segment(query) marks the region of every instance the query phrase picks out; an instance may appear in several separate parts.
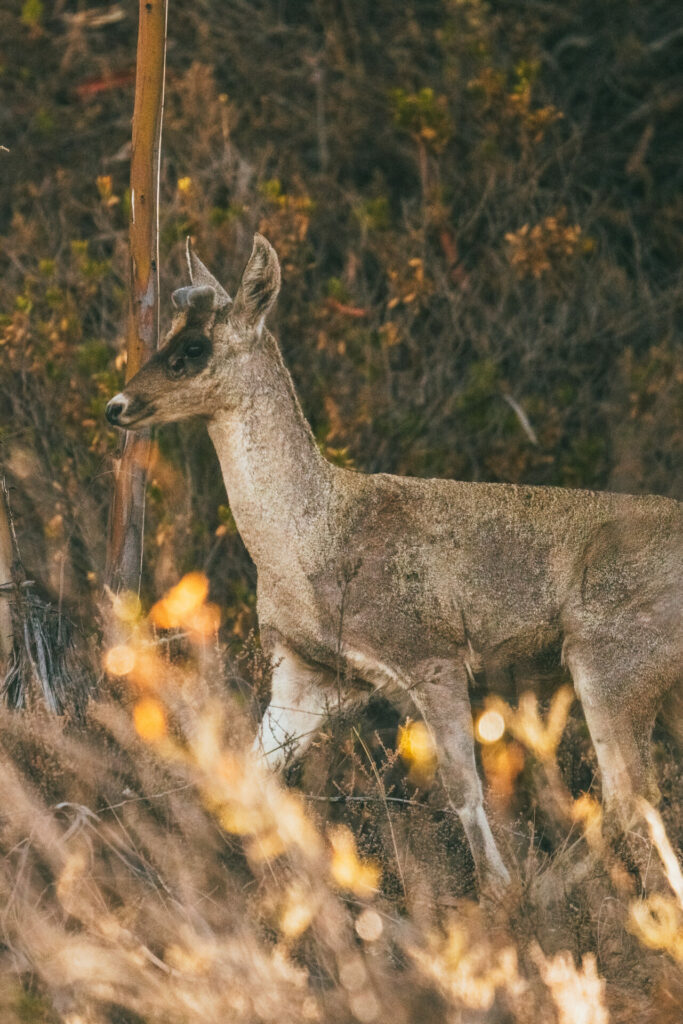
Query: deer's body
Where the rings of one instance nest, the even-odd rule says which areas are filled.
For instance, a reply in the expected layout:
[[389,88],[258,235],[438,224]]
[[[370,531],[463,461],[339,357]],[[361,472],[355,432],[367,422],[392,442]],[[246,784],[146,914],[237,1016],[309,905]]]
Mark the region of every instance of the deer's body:
[[[649,736],[660,698],[680,680],[683,643],[681,628],[682,507],[672,500],[546,488],[366,475],[334,467],[321,456],[302,413],[275,340],[263,327],[263,319],[277,292],[280,271],[272,248],[258,238],[234,305],[193,255],[191,265],[201,282],[180,295],[181,307],[167,344],[110,405],[110,419],[122,425],[146,425],[199,413],[207,417],[235,521],[258,570],[258,613],[263,642],[274,663],[272,698],[261,725],[258,744],[269,763],[277,768],[293,750],[300,750],[338,699],[339,683],[409,695],[439,745],[444,786],[465,827],[481,882],[494,888],[508,877],[486,819],[474,758],[467,676],[525,661],[551,647],[562,653],[582,702],[600,764],[608,808],[625,828],[633,812],[633,796],[655,794],[649,754]],[[210,348],[199,357],[183,355],[200,328]],[[168,383],[181,358],[185,387]]]
[[[208,428],[219,457],[235,521],[258,569],[259,623],[285,637],[302,656],[336,671],[340,655],[374,660],[397,683],[414,658],[449,658],[462,649],[469,660],[514,662],[563,641],[570,645],[583,609],[596,626],[616,627],[612,610],[627,598],[647,604],[650,581],[668,581],[664,589],[673,610],[676,584],[673,543],[682,522],[679,503],[666,499],[560,489],[362,474],[332,466],[320,456],[293,399],[284,392],[277,413],[269,400],[254,404],[251,416],[235,423],[218,415]],[[635,544],[643,553],[626,581],[618,569]],[[291,399],[290,431],[283,424],[282,402]],[[340,636],[341,598],[345,600]]]

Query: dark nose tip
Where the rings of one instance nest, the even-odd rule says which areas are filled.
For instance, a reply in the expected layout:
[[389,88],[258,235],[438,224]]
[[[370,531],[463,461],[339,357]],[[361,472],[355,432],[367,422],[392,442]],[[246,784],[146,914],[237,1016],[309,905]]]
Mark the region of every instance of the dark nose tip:
[[107,405],[105,411],[105,415],[110,424],[114,425],[118,425],[121,416],[126,406],[126,402],[122,400],[119,396],[115,396]]
[[123,405],[120,403],[111,403],[107,405],[105,412],[106,417],[111,424],[115,425],[123,409]]

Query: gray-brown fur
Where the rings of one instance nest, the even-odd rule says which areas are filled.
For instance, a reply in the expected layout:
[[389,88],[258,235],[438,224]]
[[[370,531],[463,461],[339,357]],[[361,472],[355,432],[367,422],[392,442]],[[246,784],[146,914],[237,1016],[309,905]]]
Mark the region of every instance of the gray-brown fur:
[[[581,698],[598,756],[608,813],[624,830],[633,818],[635,795],[656,796],[649,755],[649,738],[656,710],[664,694],[680,681],[683,644],[681,629],[681,506],[672,500],[558,489],[365,475],[332,466],[321,455],[303,416],[276,342],[262,323],[279,290],[280,271],[275,251],[258,235],[234,303],[192,254],[198,287],[184,289],[167,343],[111,403],[115,423],[132,427],[204,415],[217,452],[235,520],[258,570],[258,613],[263,640],[274,661],[273,699],[262,724],[258,743],[272,765],[281,765],[287,751],[302,748],[324,714],[337,704],[338,678],[409,697],[438,741],[443,782],[467,832],[481,884],[494,890],[509,878],[485,817],[474,757],[467,675],[485,669],[494,680],[506,665],[527,662],[548,648],[562,654]],[[210,346],[204,365],[175,376],[172,367],[189,331],[199,331]]]

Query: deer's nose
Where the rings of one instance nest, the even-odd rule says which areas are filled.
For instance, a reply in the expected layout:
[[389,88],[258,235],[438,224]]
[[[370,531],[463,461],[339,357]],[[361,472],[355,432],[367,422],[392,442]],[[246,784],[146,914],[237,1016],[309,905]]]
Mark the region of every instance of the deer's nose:
[[105,409],[105,414],[108,421],[113,425],[120,425],[121,418],[128,406],[128,400],[121,392],[110,400]]

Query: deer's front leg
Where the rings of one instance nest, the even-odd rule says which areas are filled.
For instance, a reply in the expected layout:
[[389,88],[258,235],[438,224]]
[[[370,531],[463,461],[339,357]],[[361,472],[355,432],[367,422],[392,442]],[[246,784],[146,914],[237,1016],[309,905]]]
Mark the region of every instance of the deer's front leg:
[[499,852],[485,812],[481,783],[476,769],[471,711],[465,669],[458,664],[433,660],[420,664],[414,673],[417,683],[411,690],[411,696],[436,744],[439,758],[439,770],[449,802],[460,818],[472,853],[480,889],[489,895],[500,896],[511,879]]
[[329,714],[329,704],[334,692],[334,677],[327,669],[308,664],[283,643],[278,641],[274,646],[272,654],[273,671],[271,700],[264,714],[255,743],[255,749],[271,769],[278,770],[291,757],[303,751]]

